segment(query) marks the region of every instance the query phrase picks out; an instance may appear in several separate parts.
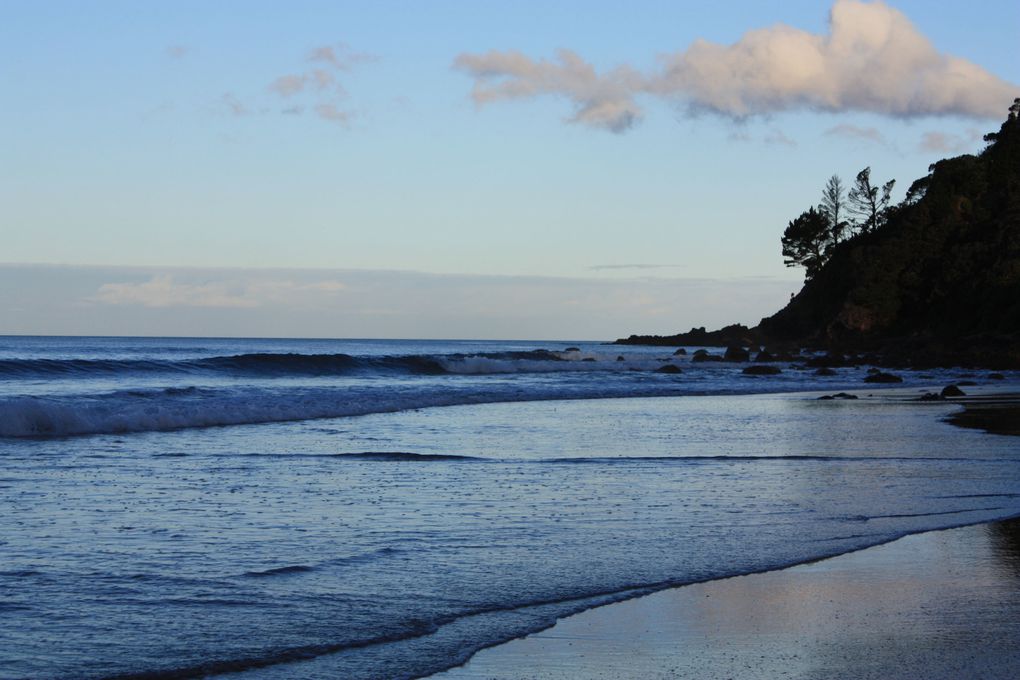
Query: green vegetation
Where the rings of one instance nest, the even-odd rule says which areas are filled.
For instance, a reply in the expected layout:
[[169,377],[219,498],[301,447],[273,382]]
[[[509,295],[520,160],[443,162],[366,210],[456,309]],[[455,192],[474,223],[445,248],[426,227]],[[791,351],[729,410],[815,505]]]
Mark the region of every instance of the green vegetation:
[[[781,239],[784,262],[787,266],[804,266],[807,281],[812,279],[821,269],[840,242],[857,235],[873,232],[885,224],[891,211],[890,204],[891,192],[896,180],[887,181],[881,188],[872,185],[870,177],[871,169],[867,167],[858,173],[853,187],[844,195],[842,180],[834,174],[828,181],[823,191],[822,200],[817,209],[812,207],[790,222]],[[845,214],[850,220],[841,219]]]
[[810,208],[789,223],[781,239],[786,265],[805,267],[806,284],[784,309],[752,328],[736,325],[710,332],[701,327],[675,336],[633,336],[620,342],[634,344],[768,345],[772,352],[807,347],[835,352],[868,353],[890,365],[970,365],[1020,369],[1020,99],[1016,99],[999,131],[985,136],[988,145],[981,153],[942,160],[930,166],[928,175],[912,183],[902,203],[890,205],[891,181],[879,186],[872,185],[870,168],[862,169],[848,193],[835,175],[827,181],[820,206]]
[[806,286],[783,310],[764,320],[755,331],[761,339],[794,341],[833,348],[886,349],[893,347],[928,356],[931,363],[964,352],[979,364],[984,356],[1020,366],[1020,220],[1020,103],[1017,99],[999,131],[985,136],[988,145],[982,153],[943,160],[930,166],[928,175],[912,183],[902,203],[890,206],[891,181],[879,187],[871,184],[870,168],[862,169],[844,201],[838,178],[829,179],[819,210],[810,209],[789,224],[781,239],[786,264],[806,267]]

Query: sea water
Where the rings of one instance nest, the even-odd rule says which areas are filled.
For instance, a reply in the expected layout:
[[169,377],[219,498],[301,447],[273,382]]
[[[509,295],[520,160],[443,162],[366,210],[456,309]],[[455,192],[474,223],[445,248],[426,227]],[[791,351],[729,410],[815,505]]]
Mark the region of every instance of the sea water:
[[[562,615],[665,587],[775,568],[873,545],[913,532],[1007,517],[1020,513],[1020,455],[1015,439],[952,427],[942,420],[959,407],[946,402],[917,402],[917,394],[961,379],[984,380],[961,371],[903,372],[905,382],[890,392],[863,383],[867,367],[839,369],[834,377],[783,364],[779,376],[744,376],[741,364],[692,362],[666,348],[610,346],[596,343],[128,338],[0,338],[0,678],[204,677],[419,677],[461,663],[475,650],[549,625]],[[818,395],[845,389],[861,396],[855,401],[819,401]],[[666,363],[681,367],[679,375],[657,372]]]

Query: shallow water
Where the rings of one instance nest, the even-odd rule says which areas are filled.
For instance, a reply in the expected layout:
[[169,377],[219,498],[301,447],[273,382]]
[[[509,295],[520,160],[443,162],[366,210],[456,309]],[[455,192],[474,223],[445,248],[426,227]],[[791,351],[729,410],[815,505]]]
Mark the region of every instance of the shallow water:
[[[8,376],[0,385],[0,423],[25,399],[77,409],[84,393],[125,406],[132,391],[202,389],[243,408],[239,395],[270,394],[281,405],[314,389],[365,407],[379,405],[363,395],[400,394],[405,408],[427,391],[487,402],[494,395],[507,401],[223,427],[115,432],[72,437],[36,432],[33,438],[0,438],[0,677],[195,676],[239,669],[258,677],[414,677],[452,666],[478,648],[542,627],[566,613],[670,585],[768,569],[878,543],[906,533],[1020,514],[1020,453],[1010,438],[951,427],[940,420],[957,407],[908,400],[925,385],[955,377],[910,375],[903,391],[862,390],[858,402],[818,401],[814,394],[727,394],[749,384],[759,390],[860,387],[864,368],[824,381],[791,369],[783,380],[748,378],[731,366],[687,366],[680,376],[616,369],[614,364],[653,364],[670,353],[647,347],[616,363],[617,348],[583,346],[578,358],[556,361],[508,355],[538,347],[521,343],[459,348],[490,362],[516,362],[513,373],[388,373],[311,375],[115,369],[112,376]],[[359,354],[341,343],[326,347],[295,342],[134,340],[83,343],[80,360],[175,362],[258,353],[410,357],[406,346]],[[186,414],[178,402],[193,397],[197,415],[219,402],[173,392],[135,410],[157,425],[164,409]],[[536,395],[600,396],[618,390],[672,390],[687,397],[530,401]],[[448,347],[428,344],[428,360],[458,361]],[[611,353],[613,368],[596,370],[581,357]],[[35,360],[63,350],[36,348]]]

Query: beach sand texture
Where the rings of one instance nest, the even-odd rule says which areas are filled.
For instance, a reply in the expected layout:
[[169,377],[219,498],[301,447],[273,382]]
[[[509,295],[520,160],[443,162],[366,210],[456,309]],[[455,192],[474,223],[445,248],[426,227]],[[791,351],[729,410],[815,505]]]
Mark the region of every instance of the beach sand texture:
[[1017,678],[1020,658],[1020,519],[1003,522],[913,535],[888,544],[792,568],[693,585],[595,609],[564,619],[548,630],[480,652],[464,666],[432,677],[446,680],[608,678],[878,678]]

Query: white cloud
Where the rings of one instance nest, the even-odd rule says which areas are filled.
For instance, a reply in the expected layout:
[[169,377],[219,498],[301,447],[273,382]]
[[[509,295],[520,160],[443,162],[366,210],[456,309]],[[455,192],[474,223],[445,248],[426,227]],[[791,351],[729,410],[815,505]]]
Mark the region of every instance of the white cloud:
[[341,281],[329,280],[300,283],[288,280],[226,280],[197,283],[176,281],[171,275],[153,275],[148,281],[108,283],[101,284],[91,301],[113,305],[137,305],[153,308],[188,307],[209,308],[254,308],[270,303],[292,302],[297,298],[311,294],[333,294],[343,291],[346,287]]
[[604,128],[614,132],[621,132],[631,127],[642,116],[642,111],[632,97],[647,86],[641,75],[629,67],[619,67],[605,74],[598,74],[593,67],[570,50],[560,50],[555,61],[534,60],[517,51],[493,51],[481,55],[461,54],[455,59],[454,67],[468,73],[475,80],[471,95],[476,104],[481,105],[496,101],[531,97],[539,95],[558,95],[568,98],[574,106],[574,114],[568,121]]
[[717,327],[736,321],[752,324],[781,307],[802,284],[798,278],[707,279],[659,277],[657,271],[637,272],[638,276],[597,274],[587,278],[434,274],[401,271],[115,267],[82,267],[51,265],[0,265],[0,312],[6,332],[19,334],[240,336],[251,337],[615,338],[632,333],[671,333],[702,325]]
[[873,127],[860,127],[855,125],[843,123],[835,126],[826,130],[825,136],[840,137],[853,140],[860,140],[885,145],[886,141],[884,137],[878,129]]
[[349,124],[350,120],[352,114],[348,111],[339,109],[336,105],[329,103],[323,103],[315,106],[315,113],[321,118],[328,121],[340,124],[345,126]]
[[310,65],[301,72],[280,76],[271,81],[267,87],[271,93],[283,99],[300,101],[304,106],[292,106],[282,111],[291,114],[300,111],[306,106],[324,120],[348,126],[353,115],[351,111],[341,108],[340,102],[347,97],[347,92],[337,78],[337,73],[351,71],[357,65],[376,60],[373,55],[352,51],[346,44],[340,43],[336,45],[317,47],[310,51],[307,61]]
[[601,264],[588,267],[589,270],[596,271],[628,270],[674,269],[684,268],[684,265],[674,264],[656,264],[637,263],[633,264]]
[[837,0],[831,9],[828,34],[820,35],[783,25],[749,31],[736,44],[724,45],[698,40],[682,51],[662,56],[660,69],[643,75],[625,64],[600,74],[577,54],[563,49],[554,61],[536,60],[515,51],[492,51],[482,54],[460,54],[453,65],[473,78],[472,98],[479,106],[495,101],[549,95],[566,97],[576,109],[571,121],[622,133],[643,115],[638,97],[657,97],[680,105],[692,114],[706,112],[737,119],[791,110],[840,112],[855,111],[904,118],[945,115],[998,119],[1011,101],[1017,88],[967,60],[939,52],[902,13],[879,1]]
[[798,143],[780,130],[774,129],[769,132],[764,138],[765,144],[789,147],[796,147]]
[[231,115],[239,117],[247,115],[251,112],[248,106],[246,105],[232,93],[226,93],[221,97],[221,102],[226,108]]
[[339,71],[349,71],[355,66],[360,64],[375,61],[379,58],[374,55],[353,51],[347,44],[342,42],[331,46],[324,46],[315,48],[309,53],[308,61],[323,63]]
[[285,98],[293,96],[303,91],[307,81],[307,77],[303,75],[285,75],[277,78],[268,86],[271,91]]
[[922,152],[949,153],[961,153],[972,151],[983,136],[973,129],[965,136],[935,131],[931,131],[924,133],[917,149]]

